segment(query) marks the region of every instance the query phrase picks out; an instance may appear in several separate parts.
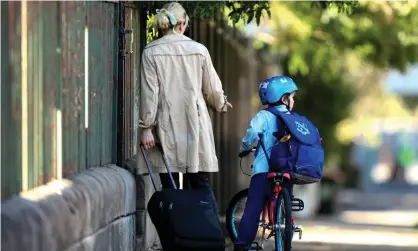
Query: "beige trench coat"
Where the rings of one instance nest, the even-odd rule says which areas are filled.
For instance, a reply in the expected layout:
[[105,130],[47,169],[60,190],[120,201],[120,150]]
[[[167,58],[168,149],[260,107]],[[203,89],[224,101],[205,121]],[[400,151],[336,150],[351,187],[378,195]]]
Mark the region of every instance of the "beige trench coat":
[[[142,56],[140,92],[140,107],[139,128],[153,128],[155,140],[160,142],[164,151],[169,166],[173,172],[191,173],[202,172],[218,172],[218,161],[216,156],[212,126],[207,107],[209,105],[219,112],[225,112],[227,108],[221,82],[214,68],[207,47],[181,34],[171,34],[156,40],[145,47]],[[155,147],[147,151],[154,172],[166,172],[161,156]],[[137,152],[139,173],[147,173],[141,152]]]

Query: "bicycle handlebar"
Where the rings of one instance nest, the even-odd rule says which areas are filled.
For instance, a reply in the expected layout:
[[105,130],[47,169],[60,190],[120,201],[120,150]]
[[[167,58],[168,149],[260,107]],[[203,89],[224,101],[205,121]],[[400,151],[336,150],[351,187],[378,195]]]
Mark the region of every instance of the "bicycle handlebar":
[[[238,156],[241,158],[245,157],[246,156],[252,152],[255,152],[257,148],[258,147],[254,147],[250,150],[245,151],[241,152],[240,152]],[[258,134],[259,138],[259,142],[262,138],[262,134],[260,134],[262,133]]]
[[239,153],[239,157],[242,158],[246,156],[252,152],[255,152],[256,151],[256,147],[253,147],[253,148],[247,151],[244,151]]

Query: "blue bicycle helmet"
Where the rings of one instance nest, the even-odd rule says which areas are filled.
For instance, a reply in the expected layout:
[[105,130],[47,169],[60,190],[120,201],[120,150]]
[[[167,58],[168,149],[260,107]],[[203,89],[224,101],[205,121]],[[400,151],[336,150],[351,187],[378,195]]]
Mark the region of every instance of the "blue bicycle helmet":
[[259,87],[259,94],[260,100],[263,105],[272,104],[279,102],[283,95],[292,93],[298,90],[297,86],[292,79],[286,76],[276,76],[263,80]]

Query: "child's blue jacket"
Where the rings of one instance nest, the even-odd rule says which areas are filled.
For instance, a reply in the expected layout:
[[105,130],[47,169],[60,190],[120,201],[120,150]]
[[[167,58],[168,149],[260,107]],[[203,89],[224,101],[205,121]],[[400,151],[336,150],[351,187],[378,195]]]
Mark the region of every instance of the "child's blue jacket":
[[[253,117],[247,130],[245,135],[242,139],[242,144],[240,148],[240,152],[250,150],[254,144],[259,140],[259,134],[261,133],[265,147],[267,151],[268,156],[270,159],[271,150],[273,146],[277,143],[277,139],[272,133],[284,130],[284,128],[277,128],[282,124],[278,123],[278,119],[275,115],[270,112],[263,110],[261,110]],[[269,171],[268,161],[262,148],[260,144],[258,144],[257,149],[255,153],[255,159],[253,165],[252,172],[252,176],[259,173],[265,173]],[[274,106],[274,108],[282,112],[288,112],[288,111],[285,105]]]

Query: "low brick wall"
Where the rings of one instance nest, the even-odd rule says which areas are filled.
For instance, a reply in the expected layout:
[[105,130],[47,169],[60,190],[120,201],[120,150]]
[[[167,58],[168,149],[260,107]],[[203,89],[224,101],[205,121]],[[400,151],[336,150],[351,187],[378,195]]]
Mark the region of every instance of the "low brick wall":
[[135,224],[136,196],[135,179],[129,172],[116,166],[107,166],[88,169],[67,179],[51,182],[3,202],[1,208],[1,236],[2,250],[7,251],[74,251],[133,250],[135,245]]

